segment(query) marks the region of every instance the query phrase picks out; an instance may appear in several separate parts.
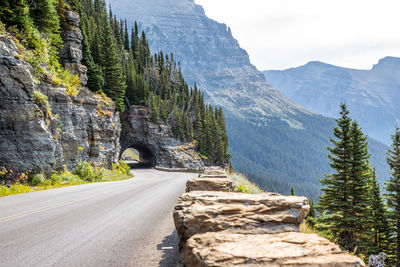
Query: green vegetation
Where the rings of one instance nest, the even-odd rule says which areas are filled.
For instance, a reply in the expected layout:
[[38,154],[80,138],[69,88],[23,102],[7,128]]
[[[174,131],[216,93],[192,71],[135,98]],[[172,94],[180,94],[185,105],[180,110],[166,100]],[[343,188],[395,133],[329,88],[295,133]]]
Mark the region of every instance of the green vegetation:
[[[391,201],[399,196],[395,194],[388,197],[388,205],[393,210],[388,210],[382,199],[379,185],[377,181],[375,169],[370,166],[367,139],[357,123],[350,118],[346,105],[342,104],[341,108],[340,117],[337,121],[337,127],[333,129],[335,138],[331,139],[332,147],[328,147],[331,166],[335,173],[327,175],[320,180],[323,185],[322,191],[317,208],[321,214],[315,219],[315,210],[307,221],[306,230],[314,226],[316,231],[320,234],[339,244],[341,248],[358,255],[364,259],[373,254],[384,252],[388,254],[388,263],[393,263],[394,256],[390,239],[395,233],[395,227],[389,225],[388,217],[393,218],[399,213],[395,210],[396,204],[391,207]],[[389,152],[388,163],[393,170],[400,164],[400,152],[398,152],[399,158],[396,158],[396,138],[394,135],[394,144]],[[392,193],[394,188],[390,186],[395,179],[388,182],[387,191]],[[400,149],[400,133],[398,139],[398,145]]]
[[236,173],[235,172],[230,174],[229,173],[229,178],[231,178],[233,180],[238,192],[246,193],[251,194],[257,194],[265,192],[263,191],[256,185],[252,183],[242,174]]
[[[390,167],[391,171],[391,176],[390,180],[386,184],[386,188],[387,194],[386,194],[387,203],[389,210],[389,217],[392,233],[393,240],[389,240],[388,251],[391,259],[395,262],[397,267],[400,266],[400,131],[398,127],[395,134],[392,137],[392,143],[391,147],[388,151],[387,161]],[[383,231],[385,231],[387,227],[383,226]]]
[[[16,180],[19,181],[9,187],[5,185],[0,185],[0,197],[17,194],[68,186],[94,182],[103,182],[121,180],[130,178],[134,176],[130,172],[129,166],[124,162],[115,163],[110,170],[102,168],[94,167],[89,162],[79,162],[73,172],[66,170],[59,172],[54,172],[50,177],[46,177],[46,175],[41,173],[32,175],[23,174]],[[3,169],[0,172],[0,181],[4,181],[6,177],[12,176],[14,172]]]
[[64,84],[68,93],[72,96],[76,96],[81,86],[78,76],[65,69],[60,65],[59,60],[58,52],[62,46],[62,39],[60,33],[62,29],[60,25],[61,15],[65,10],[66,6],[62,0],[57,1],[53,0],[34,0],[30,1],[22,0],[4,0],[0,6],[0,19],[1,23],[0,32],[4,34],[6,31],[16,37],[16,41],[19,46],[20,57],[24,59],[32,65],[35,76],[38,82],[45,78],[47,78],[56,85]]
[[50,105],[48,101],[48,97],[44,94],[39,91],[35,90],[33,96],[33,100],[36,105],[45,110],[45,112],[44,113],[46,117],[51,117],[52,115],[52,113]]

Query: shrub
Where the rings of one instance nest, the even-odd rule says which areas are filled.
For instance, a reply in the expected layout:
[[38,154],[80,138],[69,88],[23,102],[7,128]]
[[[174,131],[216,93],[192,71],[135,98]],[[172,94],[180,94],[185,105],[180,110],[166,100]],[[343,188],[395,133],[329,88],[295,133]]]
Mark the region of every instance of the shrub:
[[77,175],[75,175],[68,171],[64,171],[62,172],[61,172],[59,176],[58,176],[61,181],[76,182],[81,181],[80,177]]
[[48,97],[44,94],[39,91],[35,90],[33,95],[33,99],[34,103],[40,107],[40,108],[44,108],[46,112],[46,117],[51,117],[52,115],[52,113],[50,105],[48,101]]
[[32,192],[34,190],[30,187],[25,185],[19,184],[21,183],[16,183],[9,188],[6,186],[0,186],[0,197],[5,196],[17,194],[24,193]]
[[40,184],[43,184],[45,182],[45,178],[43,174],[41,173],[37,174],[36,174],[32,177],[31,184],[31,185],[36,186]]
[[5,34],[6,33],[6,29],[4,24],[0,21],[0,34]]
[[81,161],[79,161],[73,173],[83,180],[86,181],[94,182],[95,181],[102,181],[103,179],[103,173],[102,171],[98,169],[93,167],[90,163]]
[[120,162],[118,163],[113,164],[111,169],[118,174],[122,174],[129,175],[130,173],[130,169],[129,165],[126,162],[122,161],[118,161]]

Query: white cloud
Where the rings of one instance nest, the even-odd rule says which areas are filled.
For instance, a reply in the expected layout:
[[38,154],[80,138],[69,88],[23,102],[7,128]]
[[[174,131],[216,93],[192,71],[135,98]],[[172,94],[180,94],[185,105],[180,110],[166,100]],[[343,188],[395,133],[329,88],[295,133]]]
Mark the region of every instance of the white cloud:
[[240,44],[250,54],[251,60],[260,70],[269,69],[280,69],[292,67],[304,64],[309,61],[316,60],[347,67],[368,69],[381,58],[387,56],[400,56],[400,18],[399,14],[400,6],[400,1],[396,0],[194,0],[205,8],[206,13],[210,18],[227,24],[231,27],[234,37],[238,39]]

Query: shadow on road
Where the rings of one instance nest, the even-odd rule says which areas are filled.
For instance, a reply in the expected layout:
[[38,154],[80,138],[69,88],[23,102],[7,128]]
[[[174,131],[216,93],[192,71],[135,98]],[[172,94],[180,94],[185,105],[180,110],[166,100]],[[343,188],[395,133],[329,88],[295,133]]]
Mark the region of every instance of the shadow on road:
[[157,246],[157,250],[162,250],[163,252],[162,259],[159,263],[159,267],[165,267],[176,266],[178,262],[179,255],[178,250],[179,238],[175,229],[171,234],[163,238],[162,243],[158,244]]

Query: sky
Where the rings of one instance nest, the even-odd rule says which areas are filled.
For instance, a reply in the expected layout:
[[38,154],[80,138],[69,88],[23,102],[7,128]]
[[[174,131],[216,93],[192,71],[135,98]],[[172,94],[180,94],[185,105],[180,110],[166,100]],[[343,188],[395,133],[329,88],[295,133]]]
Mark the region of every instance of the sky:
[[400,57],[400,0],[394,0],[195,0],[196,3],[203,6],[207,16],[219,22],[225,23],[231,27],[233,35],[250,55],[251,61],[259,70],[284,69],[303,65],[310,61],[321,61],[338,66],[361,69],[369,69],[381,59],[386,56],[395,56]]

